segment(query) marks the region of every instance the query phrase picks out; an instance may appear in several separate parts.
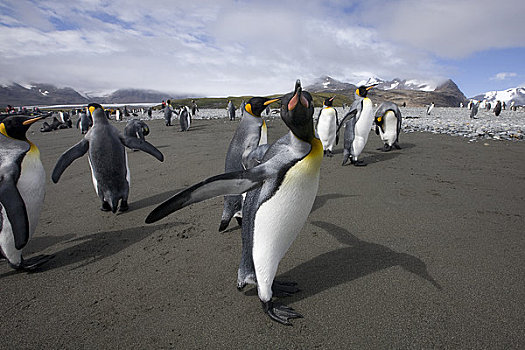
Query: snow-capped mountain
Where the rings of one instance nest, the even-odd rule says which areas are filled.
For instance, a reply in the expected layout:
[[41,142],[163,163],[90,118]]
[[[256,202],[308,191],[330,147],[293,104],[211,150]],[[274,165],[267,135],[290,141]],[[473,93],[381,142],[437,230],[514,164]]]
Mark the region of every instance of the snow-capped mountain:
[[8,105],[17,106],[68,104],[86,104],[90,102],[107,103],[126,103],[159,102],[171,98],[179,98],[185,96],[173,96],[173,94],[151,90],[133,89],[120,89],[112,92],[108,91],[102,94],[79,92],[70,87],[60,88],[50,84],[34,83],[5,83],[0,86],[0,106],[4,107]]
[[504,102],[510,106],[513,101],[515,105],[525,105],[525,87],[518,87],[512,88],[506,90],[498,91],[491,91],[472,97],[471,99],[480,101],[484,101],[489,102],[493,104],[498,100]]
[[324,76],[315,80],[314,83],[305,87],[305,90],[315,92],[325,92],[329,91],[331,92],[347,90],[355,90],[356,86],[352,84],[342,82],[338,80],[334,79],[329,76]]
[[305,87],[305,90],[315,93],[327,92],[347,95],[353,98],[356,88],[356,86],[378,84],[369,94],[377,104],[385,101],[389,101],[401,104],[406,104],[410,106],[424,106],[434,102],[437,107],[455,107],[462,103],[466,104],[466,98],[456,84],[450,79],[440,82],[425,81],[412,79],[410,80],[395,79],[388,81],[375,77],[361,81],[356,84],[347,83],[339,81],[328,76],[324,76],[316,80],[314,84]]
[[384,90],[406,90],[429,91],[434,91],[440,86],[436,82],[413,79],[408,80],[396,78],[390,81],[386,81],[380,78],[376,77],[372,77],[368,79],[360,81],[354,85],[359,86],[363,85],[368,86],[374,84],[378,84],[376,88]]

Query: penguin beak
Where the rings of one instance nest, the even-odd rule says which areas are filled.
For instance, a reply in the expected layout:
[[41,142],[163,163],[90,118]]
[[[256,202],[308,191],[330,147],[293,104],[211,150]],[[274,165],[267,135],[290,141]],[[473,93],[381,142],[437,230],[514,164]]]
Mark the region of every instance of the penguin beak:
[[374,84],[368,87],[366,87],[367,92],[368,91],[374,87],[378,85],[378,83],[377,83],[375,84]]
[[336,96],[333,96],[333,97],[329,99],[329,101],[333,101]]
[[39,120],[45,118],[42,116],[37,116],[39,117],[32,118],[27,120],[21,123],[25,126],[30,125],[34,123]]
[[266,106],[272,103],[280,100],[281,99],[280,97],[278,98],[272,99],[265,102],[264,103],[263,105]]
[[288,110],[292,110],[296,107],[299,102],[306,108],[308,108],[309,104],[308,100],[302,95],[302,89],[300,85],[299,84],[296,88],[295,94],[289,102],[288,105]]

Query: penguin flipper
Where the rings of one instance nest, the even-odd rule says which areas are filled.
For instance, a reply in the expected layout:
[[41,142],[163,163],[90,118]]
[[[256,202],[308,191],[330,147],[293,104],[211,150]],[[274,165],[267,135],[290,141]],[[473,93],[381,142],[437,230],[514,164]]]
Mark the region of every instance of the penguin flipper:
[[241,194],[255,188],[261,184],[268,174],[264,163],[252,169],[241,171],[231,172],[211,177],[184,190],[178,193],[155,208],[147,217],[145,223],[153,223],[178,210],[191,204],[206,200],[217,196]]
[[338,135],[339,132],[341,127],[345,124],[344,121],[348,118],[354,118],[357,114],[357,110],[356,108],[352,108],[340,121],[336,131],[336,135]]
[[23,200],[16,186],[14,178],[6,176],[0,179],[0,202],[5,211],[12,229],[16,248],[18,250],[22,249],[27,243],[29,239],[29,223],[26,208]]
[[131,149],[137,149],[145,152],[153,156],[160,161],[163,162],[164,158],[163,154],[154,146],[148,142],[135,137],[125,136],[121,138],[123,144],[127,147]]
[[82,139],[80,142],[73,146],[61,155],[56,164],[53,170],[52,176],[52,180],[55,184],[58,182],[62,174],[65,170],[73,161],[82,156],[88,151],[89,147],[89,143],[86,139]]

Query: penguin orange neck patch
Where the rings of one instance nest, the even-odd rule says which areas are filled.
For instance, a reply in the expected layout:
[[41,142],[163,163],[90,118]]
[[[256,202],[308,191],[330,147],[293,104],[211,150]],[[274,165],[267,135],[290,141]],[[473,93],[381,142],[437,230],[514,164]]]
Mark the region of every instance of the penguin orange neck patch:
[[7,131],[6,131],[4,123],[1,123],[0,126],[0,133],[7,137],[10,137],[7,135]]

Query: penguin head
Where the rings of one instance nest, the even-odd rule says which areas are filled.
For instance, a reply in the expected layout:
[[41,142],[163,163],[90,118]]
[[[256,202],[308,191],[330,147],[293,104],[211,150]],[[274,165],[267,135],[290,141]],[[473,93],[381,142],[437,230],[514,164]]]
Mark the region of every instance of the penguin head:
[[103,107],[100,104],[96,103],[90,103],[87,107],[94,121],[96,120],[107,120]]
[[333,97],[325,99],[324,102],[323,102],[326,107],[331,107],[333,105],[333,101],[336,96],[333,96]]
[[14,116],[9,116],[0,121],[0,132],[4,135],[15,139],[22,140],[27,140],[26,133],[30,126],[37,121],[45,117],[42,116],[36,116],[12,115]]
[[363,86],[363,85],[359,87],[356,91],[356,95],[357,95],[360,97],[365,98],[367,95],[369,90],[378,85],[377,83],[369,86]]
[[281,99],[281,117],[285,123],[290,129],[294,135],[304,141],[309,142],[315,137],[313,122],[313,117],[314,109],[312,96],[307,91],[303,91],[302,89],[300,80],[297,80],[294,91],[285,95]]
[[280,98],[268,99],[270,98],[262,97],[252,97],[245,106],[245,110],[250,114],[254,116],[260,117],[262,112],[272,103],[277,101],[281,99]]

